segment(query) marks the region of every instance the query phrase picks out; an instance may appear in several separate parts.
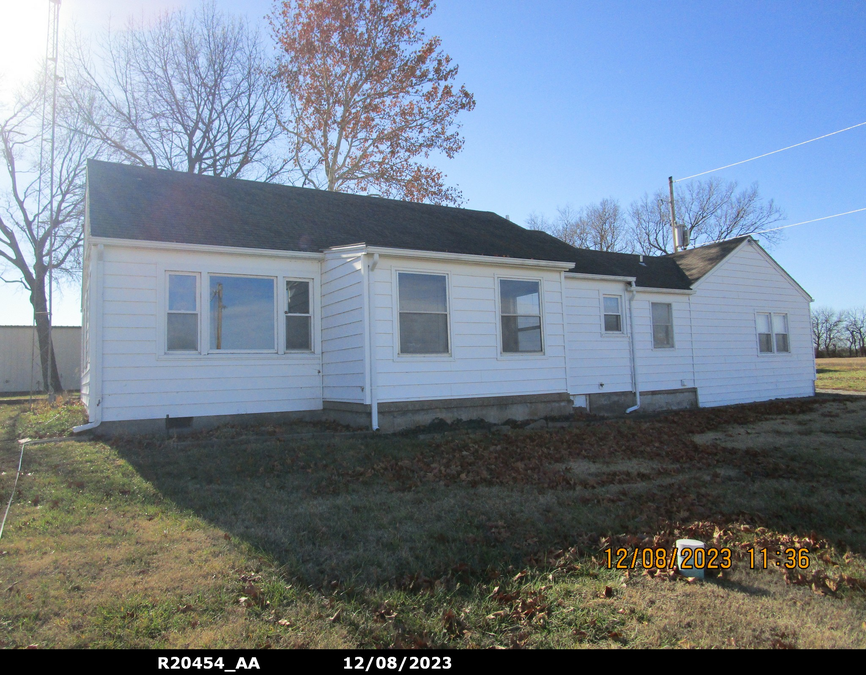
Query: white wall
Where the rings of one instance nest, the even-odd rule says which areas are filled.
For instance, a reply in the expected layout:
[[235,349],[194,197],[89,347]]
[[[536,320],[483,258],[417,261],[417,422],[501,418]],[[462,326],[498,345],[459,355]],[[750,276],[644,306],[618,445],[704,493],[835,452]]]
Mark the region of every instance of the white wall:
[[323,400],[359,403],[364,403],[368,394],[367,389],[365,361],[365,296],[366,290],[363,269],[364,256],[355,253],[328,252],[322,264],[322,332],[323,367]]
[[[636,355],[638,366],[638,378],[641,391],[670,390],[695,387],[695,380],[693,361],[691,317],[689,307],[689,296],[681,294],[639,291],[633,303]],[[655,348],[653,342],[651,303],[664,303],[672,305],[674,346]]]
[[[628,302],[625,283],[619,282],[577,278],[566,275],[565,286],[565,300],[569,366],[568,393],[575,395],[629,391],[633,390],[630,360],[628,313]],[[621,302],[623,331],[619,333],[605,333],[603,329],[603,298],[605,294],[619,296]]]
[[[252,413],[320,409],[322,397],[320,323],[321,306],[316,302],[313,309],[313,352],[309,354],[286,353],[252,354],[207,353],[208,337],[208,273],[219,273],[278,277],[276,319],[281,342],[284,311],[284,277],[312,279],[312,298],[320,298],[320,264],[318,260],[248,255],[197,252],[193,250],[167,250],[105,245],[103,269],[102,359],[101,381],[102,419],[106,421]],[[166,271],[170,271],[200,273],[200,354],[165,354]]]
[[[321,409],[323,400],[370,403],[369,378],[374,378],[379,402],[483,397],[568,392],[573,395],[632,391],[629,334],[633,329],[641,391],[666,390],[698,386],[701,406],[811,394],[814,374],[809,323],[809,303],[758,249],[747,244],[701,282],[695,295],[639,290],[633,304],[634,326],[629,326],[627,286],[622,282],[571,277],[550,269],[421,259],[383,254],[371,278],[371,308],[367,307],[366,259],[357,252],[329,251],[323,259],[105,245],[104,261],[90,267],[102,275],[102,286],[90,279],[92,309],[97,291],[103,294],[100,387],[102,416],[105,421]],[[207,273],[270,276],[278,278],[277,324],[283,320],[285,277],[311,279],[313,299],[313,353],[208,354]],[[398,355],[397,275],[399,271],[444,274],[448,280],[449,355]],[[543,354],[502,354],[497,290],[499,278],[539,280],[542,291]],[[200,274],[200,354],[165,354],[166,271]],[[758,355],[755,321],[756,311],[786,312],[789,318],[791,354]],[[675,348],[652,348],[651,302],[672,304]],[[603,332],[603,295],[620,295],[624,330],[620,335]],[[367,347],[376,356],[369,369],[364,367]],[[367,310],[372,310],[372,338],[366,330]],[[91,343],[100,333],[91,330]]]
[[[698,283],[691,301],[695,339],[696,374],[701,406],[713,406],[813,394],[814,378],[814,360],[811,334],[809,301],[753,243],[747,242]],[[755,312],[779,312],[788,314],[790,353],[759,354]]]
[[[391,401],[482,397],[566,392],[563,303],[560,273],[542,269],[498,266],[469,263],[449,263],[383,256],[373,274],[374,345],[377,400]],[[396,289],[398,271],[447,274],[449,298],[450,355],[398,355],[397,330],[398,319]],[[502,354],[500,348],[499,323],[496,288],[499,278],[540,280],[542,297],[543,354]]]
[[[629,324],[629,296],[626,283],[583,278],[566,275],[566,312],[569,365],[569,393],[573,395],[597,394],[633,391],[630,348],[630,334],[633,329],[640,391],[670,390],[694,386],[692,338],[688,295],[638,289],[632,305],[634,327]],[[674,348],[657,348],[653,347],[651,309],[652,302],[672,304],[674,328]],[[603,299],[605,295],[620,297],[623,331],[618,333],[604,331]]]
[[[31,326],[0,326],[0,392],[29,392],[32,386],[34,392],[43,391],[43,382],[39,350],[35,328]],[[80,368],[81,346],[81,327],[56,327],[52,328],[52,339],[62,386],[66,390],[78,390],[81,385]]]

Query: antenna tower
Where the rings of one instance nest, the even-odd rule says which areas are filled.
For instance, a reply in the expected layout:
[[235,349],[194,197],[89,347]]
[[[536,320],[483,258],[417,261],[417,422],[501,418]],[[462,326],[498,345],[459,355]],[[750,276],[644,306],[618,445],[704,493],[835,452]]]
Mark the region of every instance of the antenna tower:
[[[47,380],[46,384],[49,401],[53,401],[55,396],[53,372],[55,368],[52,331],[53,323],[53,256],[56,243],[55,218],[55,189],[55,149],[59,46],[59,19],[61,0],[49,0],[48,33],[47,37],[44,88],[51,87],[50,139],[49,162],[49,219],[48,223],[49,233],[48,270],[48,321]],[[45,104],[48,92],[44,90],[42,124],[42,140],[44,145],[46,129],[46,121]]]

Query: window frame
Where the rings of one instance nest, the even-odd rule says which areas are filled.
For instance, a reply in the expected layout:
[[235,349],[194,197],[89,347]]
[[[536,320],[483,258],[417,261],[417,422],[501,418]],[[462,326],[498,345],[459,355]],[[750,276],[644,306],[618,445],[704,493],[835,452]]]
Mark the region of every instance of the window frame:
[[[314,290],[315,286],[313,278],[282,276],[281,290],[283,294],[280,300],[280,306],[284,308],[282,327],[278,327],[278,333],[282,333],[282,337],[277,339],[282,349],[279,353],[290,354],[305,354],[316,353],[315,344],[315,324],[314,320],[315,312]],[[305,316],[309,318],[309,349],[291,349],[287,348],[288,332],[285,320],[289,316]],[[308,307],[308,314],[290,313],[288,309],[289,296],[288,287],[289,282],[305,282],[308,287]]]
[[[496,321],[498,341],[498,357],[507,359],[533,357],[545,357],[547,343],[545,329],[543,279],[539,277],[521,277],[506,275],[495,275],[495,281]],[[502,322],[503,316],[533,316],[537,316],[539,320],[541,351],[504,351],[504,334]],[[513,314],[503,315],[502,308],[501,285],[502,281],[535,282],[538,286],[539,315]]]
[[[394,332],[394,356],[398,359],[453,359],[453,341],[451,311],[452,307],[450,273],[443,271],[423,269],[395,268],[393,272],[394,304],[394,324],[397,328]],[[441,277],[445,279],[446,325],[447,351],[426,353],[412,352],[402,352],[402,330],[401,313],[411,314],[427,313],[432,314],[443,314],[443,312],[401,312],[400,274]]]
[[[256,266],[226,260],[225,262],[207,261],[182,266],[176,263],[157,262],[156,289],[156,337],[155,356],[158,361],[186,361],[190,363],[202,360],[256,360],[263,363],[285,358],[292,361],[313,363],[321,360],[321,327],[315,319],[321,314],[321,280],[307,260],[299,260],[297,268],[293,263],[287,270],[285,264],[276,264],[271,261],[267,264]],[[209,350],[210,338],[210,314],[209,281],[210,276],[258,277],[273,279],[275,284],[274,320],[277,350]],[[198,275],[199,341],[199,351],[167,351],[167,340],[168,274]],[[285,351],[286,340],[284,315],[280,309],[287,301],[286,281],[309,281],[311,297],[312,331],[310,351]]]
[[[755,311],[755,316],[754,320],[755,324],[758,355],[761,356],[784,355],[790,355],[792,352],[791,348],[790,335],[789,312]],[[757,319],[761,316],[768,316],[770,333],[760,332]],[[777,333],[775,326],[775,317],[784,317],[786,333]],[[781,352],[777,347],[777,335],[786,335],[787,349]],[[770,335],[770,350],[763,350],[761,347],[761,335]]]
[[[607,337],[615,337],[627,335],[624,308],[624,295],[615,293],[605,293],[601,292],[601,335]],[[620,329],[615,331],[607,331],[604,318],[608,315],[615,316],[605,311],[604,302],[606,298],[615,298],[618,300],[619,310],[618,316],[620,317]]]
[[[202,354],[203,335],[202,326],[201,273],[193,271],[170,270],[166,269],[164,273],[164,307],[161,313],[163,322],[162,331],[162,354],[169,356],[178,356]],[[168,344],[168,331],[169,321],[167,317],[171,314],[194,314],[198,317],[196,322],[197,330],[197,348],[189,350],[170,350]],[[170,310],[170,280],[171,276],[185,276],[195,278],[196,284],[195,296],[196,306],[196,311]]]
[[[650,301],[650,316],[651,336],[653,349],[663,350],[676,348],[675,328],[673,306],[673,302],[656,302]],[[655,332],[656,324],[653,309],[653,305],[664,305],[669,308],[670,330],[670,344],[666,344],[662,345],[656,344],[656,337]]]

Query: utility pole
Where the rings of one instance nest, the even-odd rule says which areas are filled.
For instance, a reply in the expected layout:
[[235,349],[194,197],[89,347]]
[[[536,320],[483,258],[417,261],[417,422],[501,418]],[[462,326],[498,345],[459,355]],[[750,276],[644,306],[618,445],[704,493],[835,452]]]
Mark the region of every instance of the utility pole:
[[222,320],[223,310],[228,307],[223,304],[223,284],[218,282],[216,291],[214,291],[214,296],[217,300],[216,337],[216,349],[222,349]]
[[674,184],[673,178],[671,175],[669,178],[670,204],[670,209],[672,233],[674,250],[674,253],[678,252],[679,248],[679,242],[675,214],[674,191],[673,183]]

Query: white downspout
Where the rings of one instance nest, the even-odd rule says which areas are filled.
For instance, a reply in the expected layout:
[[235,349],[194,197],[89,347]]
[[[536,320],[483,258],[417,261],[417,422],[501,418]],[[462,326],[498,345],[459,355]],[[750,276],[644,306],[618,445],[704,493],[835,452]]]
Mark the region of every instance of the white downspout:
[[640,390],[636,357],[635,334],[635,327],[633,317],[633,301],[636,294],[635,281],[630,281],[628,290],[629,296],[628,302],[629,312],[629,326],[630,340],[629,340],[631,356],[632,375],[634,390],[636,397],[636,405],[627,409],[624,413],[628,414],[637,410],[641,407],[640,396]]
[[371,261],[368,265],[367,282],[367,307],[368,313],[367,320],[370,349],[370,393],[371,415],[371,426],[374,431],[379,429],[378,416],[377,386],[376,357],[376,348],[377,346],[375,338],[376,334],[373,321],[374,315],[372,288],[372,272],[375,271],[379,261],[379,253],[374,253]]
[[569,367],[569,355],[567,315],[566,306],[566,294],[565,271],[562,271],[560,276],[562,305],[561,306],[563,321],[564,358],[565,390],[572,400],[572,407],[574,407],[574,397],[571,396],[569,389],[570,374]]
[[96,253],[94,263],[94,286],[90,296],[91,310],[88,314],[91,324],[90,328],[91,334],[90,340],[92,355],[91,353],[90,397],[93,413],[93,420],[86,424],[74,427],[71,431],[76,434],[91,430],[99,426],[102,420],[102,376],[103,366],[102,362],[103,354],[102,330],[103,316],[103,290],[104,244],[99,244],[96,248]]

